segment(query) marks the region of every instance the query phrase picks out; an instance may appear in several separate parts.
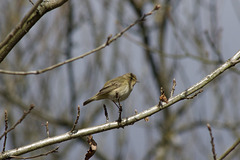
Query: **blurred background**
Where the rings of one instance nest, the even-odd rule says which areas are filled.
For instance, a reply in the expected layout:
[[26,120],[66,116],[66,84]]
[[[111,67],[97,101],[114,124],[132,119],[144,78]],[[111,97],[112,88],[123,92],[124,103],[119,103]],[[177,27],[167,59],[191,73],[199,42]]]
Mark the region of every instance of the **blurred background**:
[[[135,87],[128,99],[123,102],[123,117],[128,117],[134,114],[136,109],[138,113],[158,104],[161,86],[169,97],[174,77],[177,83],[175,94],[176,95],[199,81],[218,67],[237,52],[240,48],[240,0],[234,0],[129,0],[117,0],[113,1],[103,0],[72,0],[45,15],[14,48],[0,65],[1,69],[16,71],[26,71],[42,69],[70,58],[78,56],[97,47],[106,41],[110,34],[114,35],[143,15],[153,9],[156,4],[161,4],[161,9],[150,16],[142,23],[136,25],[119,39],[102,50],[84,58],[58,68],[39,75],[17,76],[0,74],[0,132],[4,133],[4,110],[8,110],[9,126],[14,124],[28,108],[31,103],[35,104],[34,111],[13,131],[8,134],[7,149],[12,149],[38,141],[47,137],[44,124],[48,121],[49,125],[50,136],[62,134],[71,129],[77,114],[77,106],[81,105],[81,111],[78,129],[102,124],[106,122],[102,105],[106,104],[111,122],[118,118],[118,110],[112,102],[106,101],[93,102],[85,107],[81,104],[96,93],[104,84],[108,80],[129,72],[134,73],[140,82]],[[123,159],[127,160],[138,159],[144,160],[185,159],[212,159],[210,138],[206,123],[210,124],[212,128],[217,156],[221,155],[239,138],[240,128],[240,101],[239,96],[240,86],[240,65],[236,67],[225,72],[219,77],[205,87],[203,92],[193,99],[180,102],[150,117],[148,122],[142,121],[135,123],[134,125],[97,134],[93,136],[98,145],[98,150],[91,160]],[[0,1],[0,40],[1,42],[33,6],[28,0],[16,0],[14,1]],[[59,153],[37,159],[83,159],[89,147],[86,141],[86,137],[60,143]],[[48,151],[55,146],[50,146],[23,156],[34,155]],[[226,159],[238,159],[240,155],[236,148]],[[4,141],[0,140],[0,149]]]

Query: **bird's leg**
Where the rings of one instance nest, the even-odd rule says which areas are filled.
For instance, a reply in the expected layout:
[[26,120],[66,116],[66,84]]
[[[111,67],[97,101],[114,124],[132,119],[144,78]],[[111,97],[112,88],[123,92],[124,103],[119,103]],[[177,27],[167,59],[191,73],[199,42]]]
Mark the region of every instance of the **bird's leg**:
[[120,123],[122,121],[121,117],[122,111],[122,107],[120,103],[120,98],[117,92],[116,95],[116,100],[117,98],[118,106],[116,102],[114,102],[117,107],[118,107],[119,111],[119,117],[117,121]]
[[114,101],[112,101],[116,106],[118,108],[119,110],[119,108],[118,104]]

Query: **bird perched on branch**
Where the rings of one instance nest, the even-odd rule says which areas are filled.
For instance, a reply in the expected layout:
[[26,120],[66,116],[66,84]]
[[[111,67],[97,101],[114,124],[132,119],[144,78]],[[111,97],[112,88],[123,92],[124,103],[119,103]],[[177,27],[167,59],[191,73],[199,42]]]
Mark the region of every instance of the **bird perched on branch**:
[[83,103],[84,106],[93,101],[105,99],[107,99],[112,100],[116,105],[116,102],[119,102],[125,100],[130,94],[134,86],[138,81],[137,82],[137,77],[132,73],[127,73],[123,75],[115,78],[106,82],[101,90],[94,96],[87,100]]

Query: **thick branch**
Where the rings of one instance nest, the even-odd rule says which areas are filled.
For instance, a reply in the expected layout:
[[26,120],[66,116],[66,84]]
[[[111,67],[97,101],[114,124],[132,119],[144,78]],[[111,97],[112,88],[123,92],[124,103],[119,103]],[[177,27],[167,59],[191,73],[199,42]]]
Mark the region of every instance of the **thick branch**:
[[240,51],[238,51],[234,56],[217,69],[215,71],[208,75],[199,82],[180,94],[170,99],[169,99],[168,103],[165,103],[161,105],[156,105],[149,109],[128,118],[122,119],[121,123],[117,122],[113,122],[93,127],[78,130],[77,132],[73,134],[69,132],[66,133],[61,135],[45,139],[31,144],[26,146],[4,152],[3,154],[0,154],[0,159],[5,159],[11,156],[15,156],[23,154],[28,152],[54,144],[69,140],[74,138],[81,137],[92,134],[94,134],[117,128],[126,126],[131,125],[138,121],[154,114],[168,107],[181,100],[202,88],[226,70],[232,67],[238,63],[240,62]]
[[35,24],[44,14],[60,6],[66,2],[68,0],[49,0],[47,1],[39,0],[27,14],[21,21],[8,35],[0,44],[0,64],[12,49],[24,36]]

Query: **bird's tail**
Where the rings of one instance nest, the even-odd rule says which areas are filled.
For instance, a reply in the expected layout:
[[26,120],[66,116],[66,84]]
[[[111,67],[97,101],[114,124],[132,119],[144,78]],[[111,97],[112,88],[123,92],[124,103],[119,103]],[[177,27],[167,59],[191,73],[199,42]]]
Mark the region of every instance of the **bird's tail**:
[[87,100],[83,103],[83,107],[84,106],[91,102],[95,100],[96,99],[91,98]]

